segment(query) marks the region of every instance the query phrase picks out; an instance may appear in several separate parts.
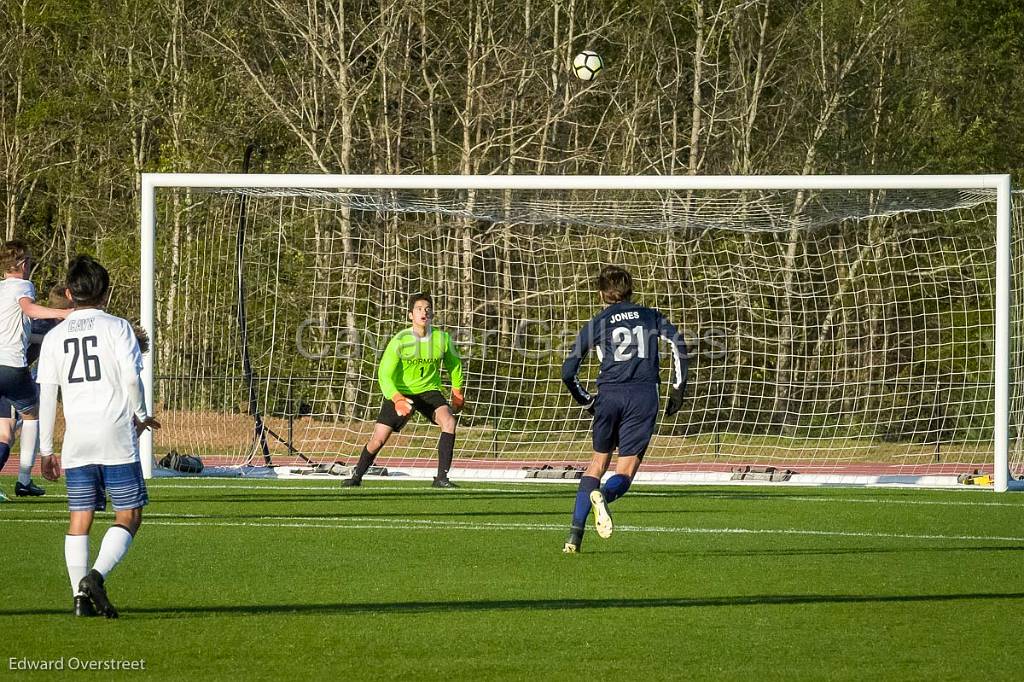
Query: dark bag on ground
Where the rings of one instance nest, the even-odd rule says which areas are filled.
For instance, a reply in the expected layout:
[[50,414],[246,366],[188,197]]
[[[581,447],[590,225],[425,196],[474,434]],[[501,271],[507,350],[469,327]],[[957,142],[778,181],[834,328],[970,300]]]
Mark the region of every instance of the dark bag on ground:
[[198,456],[182,455],[173,450],[165,455],[158,463],[161,467],[184,473],[188,473],[197,474],[202,472],[204,468],[202,460]]

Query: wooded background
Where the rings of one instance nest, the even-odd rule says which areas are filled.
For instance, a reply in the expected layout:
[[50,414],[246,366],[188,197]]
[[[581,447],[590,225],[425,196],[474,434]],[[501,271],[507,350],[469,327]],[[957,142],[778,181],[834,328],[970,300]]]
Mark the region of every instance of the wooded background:
[[[0,156],[4,237],[28,239],[48,262],[60,262],[78,250],[97,251],[108,261],[127,255],[122,247],[136,238],[138,173],[145,171],[238,171],[246,145],[258,144],[255,169],[264,172],[405,173],[933,173],[1014,172],[1024,169],[1024,6],[1017,0],[620,1],[360,0],[191,0],[5,0],[0,18]],[[606,70],[590,85],[574,78],[568,64],[582,48],[603,54]]]
[[[29,241],[41,262],[37,287],[56,280],[67,260],[80,251],[96,255],[112,269],[116,308],[127,315],[137,310],[139,174],[146,171],[239,172],[247,148],[253,150],[253,172],[535,174],[781,174],[1022,172],[1024,161],[1024,5],[1018,0],[718,0],[521,0],[398,0],[326,2],[322,0],[63,0],[51,2],[5,0],[0,18],[0,156],[4,237]],[[819,342],[802,328],[830,333],[836,323],[829,304],[807,320],[795,320],[783,301],[764,326],[783,330],[765,346],[767,414],[786,409],[785,376],[797,370],[783,348]],[[568,63],[582,49],[596,50],[605,60],[604,72],[590,84],[574,78]],[[799,236],[782,234],[774,247],[791,266]],[[160,302],[162,320],[174,315],[176,280],[172,277]],[[470,262],[459,303],[463,323],[475,285]],[[833,262],[834,277],[819,288],[827,304],[847,271]],[[957,252],[956,243],[935,240],[938,260]],[[743,262],[746,253],[726,244],[725,264]],[[955,356],[976,356],[972,337]],[[961,368],[973,381],[989,367]],[[732,310],[742,302],[727,298],[713,305]],[[801,285],[788,274],[786,293]],[[984,322],[985,310],[964,313]],[[865,245],[854,241],[845,247],[855,253]],[[512,318],[498,323],[508,335]]]

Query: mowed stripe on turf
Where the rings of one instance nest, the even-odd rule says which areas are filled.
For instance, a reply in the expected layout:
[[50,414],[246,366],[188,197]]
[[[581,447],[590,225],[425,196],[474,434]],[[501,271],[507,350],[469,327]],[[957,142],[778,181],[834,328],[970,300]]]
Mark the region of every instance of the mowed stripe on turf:
[[[990,492],[985,490],[956,491],[951,494],[972,496],[971,500],[931,500],[889,499],[877,497],[849,497],[824,495],[804,496],[765,493],[760,500],[767,502],[798,502],[925,506],[976,507],[997,507],[1024,508],[1024,499],[1017,501],[995,501],[978,499],[973,496]],[[246,483],[230,484],[218,483],[214,484],[200,483],[201,479],[196,479],[197,485],[146,483],[152,489],[198,490],[202,489],[286,491],[330,491],[339,489],[338,484],[332,483],[317,486]],[[571,482],[560,484],[546,483],[543,488],[534,483],[508,483],[506,488],[495,488],[465,487],[454,490],[434,491],[436,495],[471,495],[475,493],[505,493],[511,495],[535,493],[552,485],[563,485],[567,488]],[[680,492],[661,492],[634,490],[629,491],[629,497],[677,497],[691,495],[698,499],[729,500],[733,498],[728,492],[711,494],[691,488]],[[400,495],[411,491],[408,485],[382,483],[376,482],[367,487],[375,494],[389,494]],[[742,494],[750,496],[750,488],[744,488]],[[338,494],[354,494],[346,490]]]
[[[257,517],[250,521],[225,521],[201,515],[189,515],[187,520],[181,515],[165,515],[150,514],[144,523],[148,526],[286,528],[336,529],[341,530],[398,530],[539,531],[564,530],[564,524],[467,522],[400,518],[384,521],[375,518],[353,517],[326,522],[319,517]],[[940,541],[963,541],[1024,543],[1024,536],[963,535],[896,533],[786,528],[745,528],[733,527],[711,528],[663,526],[624,526],[616,526],[616,533],[631,533],[726,535],[763,535]],[[23,523],[66,524],[66,518],[0,518],[0,523]],[[54,510],[38,510],[39,513],[58,513]]]
[[[964,501],[924,500],[899,500],[880,498],[862,498],[819,496],[803,496],[781,495],[768,493],[758,500],[762,502],[798,502],[848,504],[892,505],[958,507],[1024,508],[1024,500],[1017,502],[1003,502],[979,500]],[[198,486],[176,485],[149,485],[150,489],[166,490],[171,489],[197,491],[209,489],[218,490],[254,490],[274,492],[308,491],[327,492],[334,490],[337,486],[292,486],[236,485],[204,485]],[[439,496],[471,496],[475,493],[486,494],[501,493],[517,495],[537,493],[538,487],[524,488],[533,484],[522,484],[520,489],[494,488],[461,488],[457,490],[430,491]],[[637,491],[630,490],[630,498],[645,497],[671,498],[684,496],[688,493]],[[401,487],[393,485],[389,487],[372,487],[372,493],[376,495],[393,495],[397,497],[409,492],[410,488],[406,486]],[[694,499],[731,501],[730,493],[714,494],[700,493]],[[66,495],[46,493],[47,499],[67,499]],[[338,494],[352,496],[351,491]],[[749,498],[749,492],[743,493]]]

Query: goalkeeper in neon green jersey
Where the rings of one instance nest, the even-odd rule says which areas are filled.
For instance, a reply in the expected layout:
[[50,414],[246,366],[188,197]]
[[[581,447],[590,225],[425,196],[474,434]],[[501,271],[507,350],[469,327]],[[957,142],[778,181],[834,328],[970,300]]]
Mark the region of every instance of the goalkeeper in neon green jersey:
[[[438,446],[438,467],[433,486],[440,488],[456,487],[448,478],[454,451],[456,420],[454,416],[464,405],[462,390],[462,361],[448,333],[430,327],[434,311],[430,294],[418,293],[409,298],[409,317],[413,326],[396,334],[388,344],[378,368],[378,380],[384,399],[371,439],[363,449],[352,477],[343,483],[347,486],[357,486],[392,433],[400,431],[416,410],[441,428]],[[452,399],[450,405],[441,391],[441,365],[447,370],[452,386]]]

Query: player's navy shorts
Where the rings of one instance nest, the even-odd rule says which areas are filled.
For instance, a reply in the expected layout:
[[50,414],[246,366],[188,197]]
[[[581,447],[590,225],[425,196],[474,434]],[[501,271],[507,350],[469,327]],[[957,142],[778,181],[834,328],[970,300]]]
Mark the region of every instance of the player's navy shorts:
[[28,367],[14,367],[0,365],[0,398],[6,398],[20,414],[35,409],[38,403],[38,387]]
[[635,384],[608,384],[601,386],[594,407],[593,430],[593,450],[599,453],[611,453],[617,446],[620,456],[636,456],[643,457],[653,435],[659,408],[658,384],[651,383]]
[[[434,414],[437,409],[448,405],[448,401],[440,391],[428,391],[420,394],[406,395],[413,407],[414,412],[418,412],[435,424]],[[376,422],[390,427],[396,432],[400,431],[412,416],[412,412],[405,417],[399,416],[391,399],[384,399]]]
[[0,419],[17,419],[18,417],[17,413],[14,409],[13,404],[6,398],[0,396]]
[[106,507],[106,496],[109,495],[115,511],[129,510],[143,507],[148,503],[148,494],[144,481],[140,462],[133,462],[124,464],[112,465],[92,464],[66,469],[65,473],[70,511],[104,511]]

